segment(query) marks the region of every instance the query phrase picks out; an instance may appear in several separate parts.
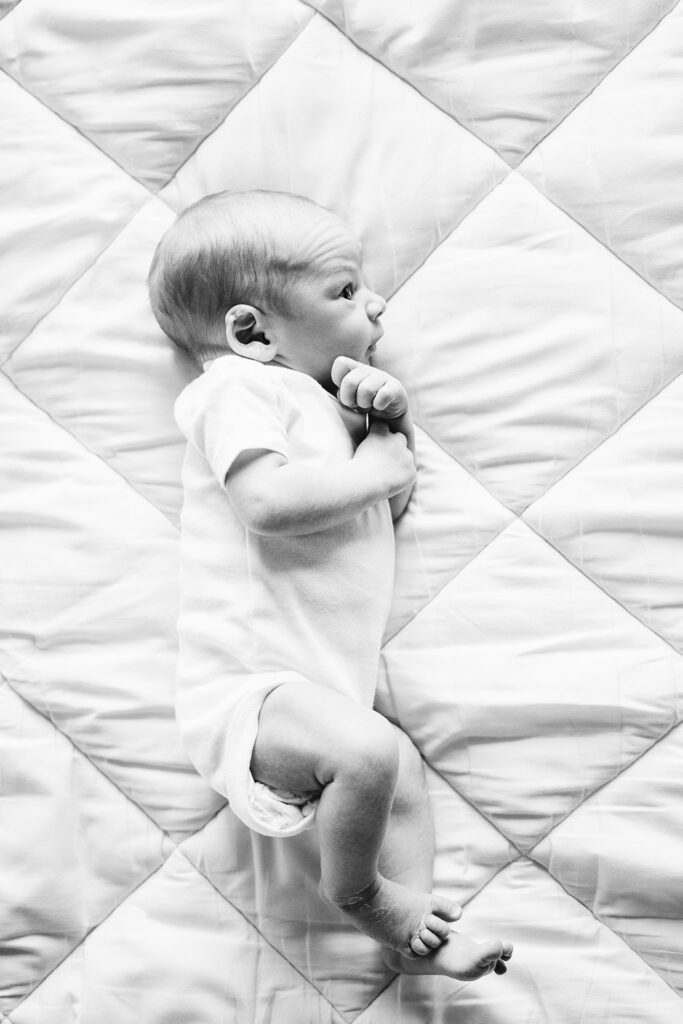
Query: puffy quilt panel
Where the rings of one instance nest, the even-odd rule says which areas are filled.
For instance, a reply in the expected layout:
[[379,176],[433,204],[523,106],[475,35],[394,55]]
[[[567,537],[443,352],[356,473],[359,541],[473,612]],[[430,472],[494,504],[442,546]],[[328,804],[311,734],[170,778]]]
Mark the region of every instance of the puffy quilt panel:
[[[2,316],[0,327],[0,932],[1,1024],[578,1024],[675,1024],[683,1019],[683,589],[683,188],[683,7],[672,0],[492,0],[484,5],[457,0],[162,0],[94,4],[81,0],[0,0],[0,173]],[[509,972],[472,984],[394,976],[374,946],[319,901],[315,834],[277,842],[250,834],[191,768],[180,746],[172,713],[182,441],[172,417],[173,400],[195,372],[155,327],[144,281],[154,245],[179,210],[210,191],[249,186],[303,192],[340,213],[363,239],[369,283],[389,298],[379,363],[407,383],[418,428],[418,485],[399,529],[395,601],[383,648],[377,701],[410,734],[426,760],[437,831],[436,888],[464,903],[463,929],[473,936],[503,933],[516,944]]]

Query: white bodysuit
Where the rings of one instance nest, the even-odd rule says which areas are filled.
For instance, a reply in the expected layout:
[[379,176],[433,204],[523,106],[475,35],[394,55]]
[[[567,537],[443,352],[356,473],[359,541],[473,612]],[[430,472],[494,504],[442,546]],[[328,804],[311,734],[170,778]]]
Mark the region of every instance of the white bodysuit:
[[227,354],[206,364],[204,373],[181,392],[175,408],[177,422],[189,442],[183,468],[184,501],[181,522],[181,600],[176,715],[188,754],[199,772],[228,799],[233,810],[249,827],[265,835],[293,835],[314,823],[315,803],[289,804],[252,779],[249,768],[260,708],[265,696],[281,682],[306,680],[328,686],[371,708],[374,699],[380,646],[389,611],[394,573],[394,533],[387,499],[336,527],[304,536],[265,536],[251,532],[237,517],[223,484],[235,457],[247,449],[265,449],[310,467],[311,489],[315,488],[316,467],[351,459],[356,448],[336,400],[308,374]]

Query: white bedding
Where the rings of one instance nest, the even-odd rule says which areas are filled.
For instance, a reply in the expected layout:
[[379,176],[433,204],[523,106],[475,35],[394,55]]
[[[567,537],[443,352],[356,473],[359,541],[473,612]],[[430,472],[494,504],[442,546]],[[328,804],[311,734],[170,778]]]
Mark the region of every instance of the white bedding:
[[[146,0],[92,5],[84,0],[0,2],[0,365],[0,1024],[578,1024],[678,1024],[683,992],[683,659],[683,377],[683,7],[671,0],[491,1],[325,0]],[[436,886],[466,905],[462,928],[474,935],[500,932],[516,943],[509,973],[473,984],[396,977],[384,968],[375,946],[319,902],[314,833],[281,842],[251,835],[193,771],[179,746],[172,710],[181,439],[171,405],[194,371],[159,332],[148,307],[144,280],[154,246],[177,211],[209,191],[245,187],[282,188],[307,194],[345,217],[363,239],[369,283],[390,298],[379,363],[407,383],[418,428],[418,490],[399,527],[396,593],[383,653],[377,703],[410,733],[428,762],[438,841]]]

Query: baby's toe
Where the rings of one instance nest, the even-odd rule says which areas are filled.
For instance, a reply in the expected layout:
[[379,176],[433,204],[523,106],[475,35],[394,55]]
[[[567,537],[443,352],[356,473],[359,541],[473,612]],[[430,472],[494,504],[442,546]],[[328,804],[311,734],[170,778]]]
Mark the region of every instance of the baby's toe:
[[451,930],[449,923],[436,916],[435,914],[428,914],[425,920],[425,925],[427,929],[438,937],[442,941],[448,938]]
[[498,940],[490,940],[478,943],[479,949],[479,962],[482,967],[488,965],[489,970],[495,969],[495,967],[501,960],[505,949],[502,943]]
[[447,921],[454,921],[459,919],[462,914],[462,907],[453,901],[445,897],[436,895],[432,895],[432,913]]
[[431,951],[430,947],[423,941],[422,936],[423,932],[421,931],[419,935],[415,936],[411,939],[409,944],[412,951],[416,956],[421,957],[428,955]]
[[443,939],[436,934],[427,927],[422,927],[419,932],[419,937],[424,944],[431,950],[439,948],[443,944]]

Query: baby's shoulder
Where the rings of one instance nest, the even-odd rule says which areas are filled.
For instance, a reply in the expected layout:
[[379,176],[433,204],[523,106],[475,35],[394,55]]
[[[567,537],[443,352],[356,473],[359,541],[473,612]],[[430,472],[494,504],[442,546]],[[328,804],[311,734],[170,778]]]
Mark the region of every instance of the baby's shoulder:
[[205,407],[216,402],[223,403],[227,400],[248,401],[251,395],[255,398],[276,401],[281,389],[277,375],[266,373],[261,365],[250,359],[224,356],[214,359],[205,364],[203,372],[185,387],[176,400],[176,409]]

